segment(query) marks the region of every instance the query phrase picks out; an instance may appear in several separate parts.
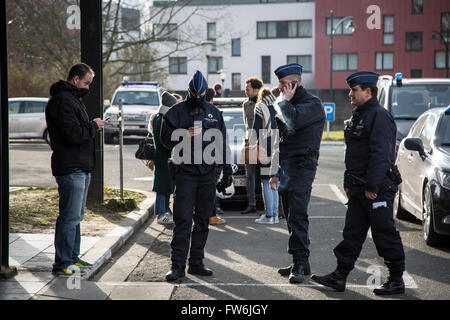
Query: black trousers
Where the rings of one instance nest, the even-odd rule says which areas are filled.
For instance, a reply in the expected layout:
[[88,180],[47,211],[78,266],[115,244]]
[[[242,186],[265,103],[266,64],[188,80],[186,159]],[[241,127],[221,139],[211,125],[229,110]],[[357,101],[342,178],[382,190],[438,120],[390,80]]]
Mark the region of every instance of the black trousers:
[[306,159],[300,160],[290,159],[281,161],[280,168],[280,185],[279,190],[282,200],[284,213],[287,220],[289,233],[288,248],[288,253],[292,255],[294,263],[304,263],[308,260],[310,252],[309,247],[310,242],[309,237],[309,223],[307,211],[311,195],[313,181],[316,173],[317,163],[317,159]]
[[[177,173],[176,180],[176,189],[174,195],[174,208],[173,212],[174,224],[173,237],[171,243],[171,260],[173,265],[185,267],[190,246],[189,264],[202,264],[204,256],[204,248],[207,240],[209,229],[209,217],[214,209],[215,191],[215,173],[213,170],[210,174],[196,176]],[[191,226],[194,221],[194,227]]]
[[[391,197],[384,197],[379,195],[375,200],[368,200],[363,193],[350,196],[343,234],[343,241],[334,249],[334,253],[337,258],[338,270],[346,275],[353,269],[367,235],[369,227],[371,228],[372,237],[375,244],[378,255],[382,257],[392,276],[401,276],[405,268],[405,258],[402,241],[393,218],[393,210]],[[373,203],[379,203],[386,202],[387,207],[379,207],[373,210]]]

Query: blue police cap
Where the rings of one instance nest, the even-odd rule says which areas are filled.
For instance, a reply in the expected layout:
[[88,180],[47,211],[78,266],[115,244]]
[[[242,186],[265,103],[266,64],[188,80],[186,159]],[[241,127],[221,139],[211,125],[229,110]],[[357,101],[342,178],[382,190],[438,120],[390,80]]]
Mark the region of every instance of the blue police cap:
[[208,86],[207,82],[205,78],[199,70],[197,70],[194,74],[192,78],[189,83],[189,87],[190,91],[194,94],[200,94],[204,92],[207,88]]
[[294,64],[289,64],[278,67],[274,72],[278,78],[279,79],[283,78],[286,76],[294,74],[299,75],[301,76],[302,74],[303,66],[299,64],[293,63]]
[[378,81],[379,75],[376,73],[368,71],[361,71],[352,74],[345,79],[350,87],[351,88],[357,85],[363,84],[364,83],[368,83],[376,85]]

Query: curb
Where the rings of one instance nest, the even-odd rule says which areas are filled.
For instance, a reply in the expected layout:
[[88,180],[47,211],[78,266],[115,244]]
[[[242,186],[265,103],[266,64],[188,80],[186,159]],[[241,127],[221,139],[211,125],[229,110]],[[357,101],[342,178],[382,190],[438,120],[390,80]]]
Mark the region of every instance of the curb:
[[128,190],[142,193],[148,197],[140,204],[138,208],[129,213],[118,226],[103,237],[91,248],[83,255],[83,260],[90,261],[95,261],[92,268],[88,269],[86,274],[81,278],[88,281],[107,261],[108,259],[112,257],[114,253],[118,251],[135,232],[150,218],[152,210],[154,207],[155,195],[149,192],[133,189],[126,189]]

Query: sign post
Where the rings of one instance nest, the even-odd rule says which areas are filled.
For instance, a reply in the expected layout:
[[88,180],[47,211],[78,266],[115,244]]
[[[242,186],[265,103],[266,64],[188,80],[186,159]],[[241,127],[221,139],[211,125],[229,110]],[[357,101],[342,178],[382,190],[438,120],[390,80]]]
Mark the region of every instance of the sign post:
[[333,103],[323,103],[323,107],[325,112],[326,117],[327,133],[326,137],[329,139],[330,123],[335,121],[335,104]]

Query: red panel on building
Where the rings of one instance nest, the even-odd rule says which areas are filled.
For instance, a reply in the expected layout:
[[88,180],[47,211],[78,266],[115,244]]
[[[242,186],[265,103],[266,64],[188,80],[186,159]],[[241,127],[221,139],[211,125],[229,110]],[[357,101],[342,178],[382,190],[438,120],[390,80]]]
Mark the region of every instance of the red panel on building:
[[[333,54],[348,53],[352,54],[357,53],[357,70],[365,70],[374,71],[380,74],[389,74],[393,75],[397,72],[402,72],[405,77],[411,77],[411,70],[418,70],[416,76],[428,78],[446,77],[445,67],[436,70],[435,63],[435,51],[440,51],[441,57],[445,56],[445,45],[439,41],[430,39],[434,30],[441,32],[441,14],[446,12],[450,13],[450,1],[446,0],[418,1],[419,5],[423,3],[422,14],[419,6],[417,14],[413,14],[413,0],[316,0],[315,53],[315,89],[330,89],[330,37],[326,33],[326,18],[330,18],[330,10],[334,10],[335,23],[341,18],[352,15],[356,29],[352,35],[334,35]],[[393,45],[383,45],[383,16],[394,16]],[[376,70],[376,53],[382,52],[393,53],[393,70]],[[337,89],[347,89],[345,78],[354,71],[333,71],[333,87]],[[420,51],[406,51],[406,33],[411,33],[415,36],[421,37],[422,41],[421,49],[416,49],[420,42],[415,42],[413,48]],[[367,24],[375,23],[373,13],[367,13],[367,9],[374,5],[378,6],[380,13],[379,29],[369,29]],[[390,55],[386,55],[386,65],[390,65]]]

